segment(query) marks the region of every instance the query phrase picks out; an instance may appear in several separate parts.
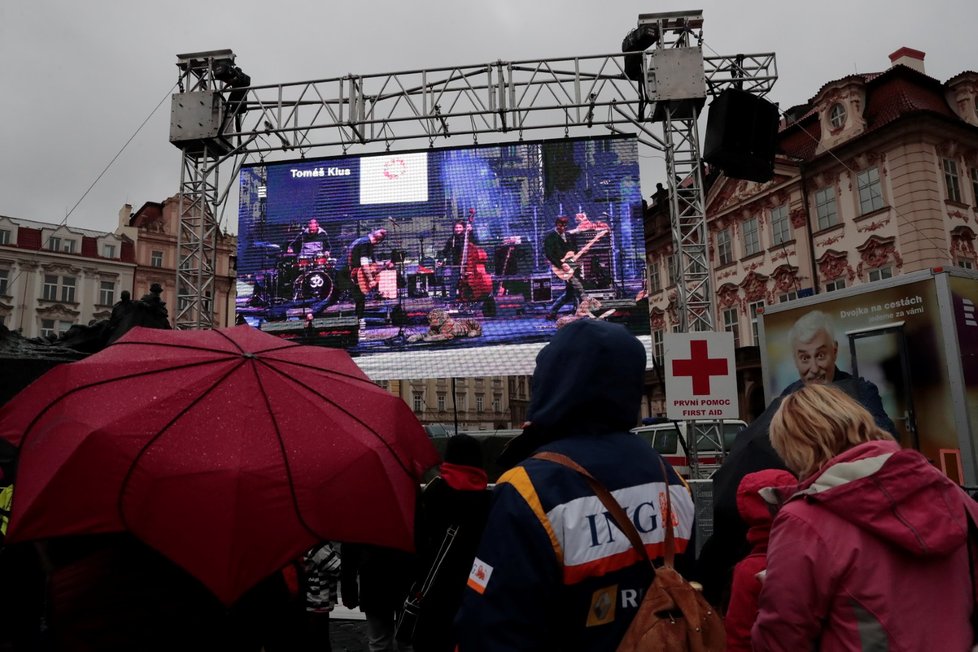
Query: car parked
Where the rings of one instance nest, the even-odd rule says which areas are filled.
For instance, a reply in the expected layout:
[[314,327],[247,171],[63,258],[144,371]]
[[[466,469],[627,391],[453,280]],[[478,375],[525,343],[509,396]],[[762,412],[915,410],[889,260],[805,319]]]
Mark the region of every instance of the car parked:
[[[664,419],[656,423],[639,426],[631,431],[646,439],[683,477],[688,478],[690,473],[688,448],[687,421],[674,421]],[[697,439],[696,446],[700,467],[718,468],[722,460],[719,447],[713,439],[701,434]],[[729,452],[737,435],[748,424],[740,419],[727,419],[720,422],[724,454]],[[707,421],[696,421],[700,424],[712,424],[717,422]]]

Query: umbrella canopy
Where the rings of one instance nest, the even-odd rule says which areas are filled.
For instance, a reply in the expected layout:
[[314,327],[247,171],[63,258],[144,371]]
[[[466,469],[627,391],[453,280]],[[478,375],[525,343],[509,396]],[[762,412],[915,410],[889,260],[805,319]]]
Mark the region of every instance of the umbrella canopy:
[[415,495],[422,475],[439,457],[418,420],[403,401],[373,384],[344,351],[289,343],[246,326],[210,331],[175,331],[135,328],[107,349],[82,361],[56,367],[0,408],[0,438],[20,447],[8,541],[128,530],[190,572],[227,603],[320,540],[338,540],[412,549]]

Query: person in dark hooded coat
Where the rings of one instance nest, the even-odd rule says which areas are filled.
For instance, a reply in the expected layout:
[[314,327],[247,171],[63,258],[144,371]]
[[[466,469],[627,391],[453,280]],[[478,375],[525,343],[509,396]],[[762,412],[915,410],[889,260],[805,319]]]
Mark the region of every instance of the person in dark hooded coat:
[[637,612],[642,596],[654,572],[606,515],[606,509],[579,473],[550,461],[526,456],[538,450],[564,454],[583,466],[615,496],[635,524],[653,561],[664,554],[663,514],[666,490],[670,492],[677,551],[690,555],[693,520],[693,500],[677,474],[666,464],[663,478],[662,458],[647,442],[628,431],[637,423],[642,396],[646,357],[643,345],[621,325],[595,320],[580,320],[562,328],[537,356],[527,428],[506,448],[506,460],[517,463],[497,482],[487,524],[455,624],[461,652],[508,650],[576,650],[584,652],[615,649]]
[[446,534],[451,527],[457,528],[421,605],[414,634],[413,645],[415,652],[453,652],[456,643],[452,628],[488,515],[491,494],[487,487],[487,474],[483,467],[481,446],[478,440],[464,433],[452,436],[447,440],[444,461],[439,468],[439,475],[429,482],[422,493],[419,502],[416,532],[419,575],[415,581],[415,587],[422,586],[446,539]]

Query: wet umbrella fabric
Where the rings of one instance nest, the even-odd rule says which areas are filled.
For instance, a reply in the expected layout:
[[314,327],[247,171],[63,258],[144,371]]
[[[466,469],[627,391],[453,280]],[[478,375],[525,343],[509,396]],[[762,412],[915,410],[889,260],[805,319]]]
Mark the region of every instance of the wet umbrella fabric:
[[84,360],[53,369],[0,409],[0,437],[20,447],[8,541],[128,530],[190,572],[227,603],[320,540],[341,540],[412,549],[415,495],[422,473],[438,462],[438,455],[417,419],[403,401],[373,384],[344,351],[291,344],[247,326],[213,331],[171,331],[136,328],[107,349]]

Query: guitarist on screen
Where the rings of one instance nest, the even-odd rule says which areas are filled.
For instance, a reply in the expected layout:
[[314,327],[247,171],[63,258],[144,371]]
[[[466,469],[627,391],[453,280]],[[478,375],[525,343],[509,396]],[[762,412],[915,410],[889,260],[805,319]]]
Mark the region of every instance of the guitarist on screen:
[[323,314],[327,308],[337,302],[347,292],[352,295],[355,305],[355,314],[358,319],[363,319],[366,294],[379,286],[379,269],[392,266],[390,262],[382,264],[376,261],[374,255],[374,246],[382,242],[387,237],[387,229],[380,228],[354,240],[350,245],[345,256],[337,266],[336,288],[319,314]]
[[574,232],[566,230],[569,222],[567,216],[557,216],[554,230],[547,235],[544,241],[544,250],[545,256],[551,264],[553,274],[565,282],[565,289],[551,307],[547,315],[548,320],[556,320],[559,309],[569,301],[572,301],[575,311],[584,295],[579,260],[596,242],[609,233],[606,223],[602,223],[606,228],[599,230],[583,247],[579,248]]
[[556,321],[558,310],[568,302],[572,302],[575,311],[583,296],[584,290],[580,277],[580,270],[572,268],[565,260],[568,254],[573,254],[578,248],[575,234],[567,233],[568,216],[560,215],[556,218],[554,229],[548,233],[544,240],[544,254],[555,270],[561,270],[567,276],[563,279],[566,285],[564,291],[551,306],[546,316],[547,321]]

